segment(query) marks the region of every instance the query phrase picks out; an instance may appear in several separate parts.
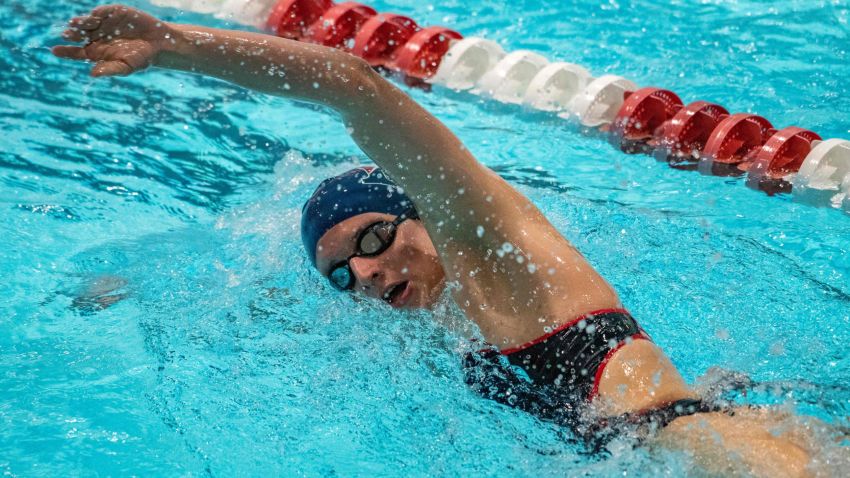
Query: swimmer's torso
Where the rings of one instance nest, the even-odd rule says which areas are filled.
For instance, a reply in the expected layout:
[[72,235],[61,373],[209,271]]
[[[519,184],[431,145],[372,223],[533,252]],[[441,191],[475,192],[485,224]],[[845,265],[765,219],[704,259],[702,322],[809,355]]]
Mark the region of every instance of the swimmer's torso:
[[[510,349],[532,342],[590,312],[622,308],[617,295],[607,282],[590,266],[581,254],[546,221],[535,207],[525,209],[524,220],[496,222],[497,218],[510,216],[510,212],[491,213],[489,223],[499,225],[477,230],[481,236],[478,241],[459,245],[457,241],[433,240],[440,253],[447,280],[456,282],[456,287],[450,286],[454,299],[469,318],[477,323],[486,341],[502,350]],[[660,348],[647,339],[621,345],[610,357],[599,378],[594,403],[601,413],[612,415],[651,408],[694,395]],[[438,236],[446,232],[442,230],[434,234]]]

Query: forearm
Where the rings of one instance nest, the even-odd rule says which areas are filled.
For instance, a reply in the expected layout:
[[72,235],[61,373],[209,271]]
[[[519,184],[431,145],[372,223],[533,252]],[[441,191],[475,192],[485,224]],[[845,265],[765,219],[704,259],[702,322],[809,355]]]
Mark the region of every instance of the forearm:
[[[458,191],[469,187],[473,177],[481,178],[484,169],[449,129],[407,95],[371,69],[363,60],[336,49],[256,33],[215,29],[191,25],[167,24],[169,38],[162,41],[162,51],[153,62],[155,66],[213,76],[256,91],[324,105],[338,111],[349,129],[353,138],[368,156],[392,176],[420,206],[444,204],[446,199],[464,201],[467,197],[458,197]],[[488,187],[480,196],[499,196],[497,188]],[[423,207],[422,213],[433,216],[432,207]]]
[[324,105],[343,113],[358,106],[365,98],[357,92],[368,90],[361,85],[368,80],[371,72],[367,64],[356,57],[331,48],[256,33],[206,28],[193,25],[168,24],[169,33],[163,43],[163,49],[154,62],[155,66],[197,73],[222,79],[256,91]]
[[[339,50],[256,33],[215,29],[196,26],[167,24],[169,37],[162,42],[163,49],[153,65],[217,77],[256,91],[325,105],[339,112],[354,139],[367,155],[401,185],[418,206],[433,237],[440,242],[449,239],[478,242],[474,227],[469,225],[469,211],[499,213],[490,224],[498,230],[501,222],[527,224],[530,215],[538,223],[548,224],[526,199],[476,160],[455,135],[427,110],[374,71],[362,60]],[[491,233],[492,239],[500,245],[510,239]],[[476,225],[486,218],[478,216]]]
[[[434,238],[441,241],[448,239],[479,242],[474,227],[468,224],[468,211],[499,212],[490,224],[498,230],[501,222],[526,224],[530,214],[538,222],[546,222],[526,199],[476,160],[457,137],[441,122],[415,101],[374,71],[361,59],[335,49],[256,33],[207,28],[193,25],[166,24],[169,37],[162,41],[162,51],[153,62],[156,66],[213,76],[256,91],[324,105],[338,111],[354,139],[367,155],[401,185],[418,206]],[[510,239],[492,234],[492,239],[500,245]],[[486,218],[478,216],[476,225]]]

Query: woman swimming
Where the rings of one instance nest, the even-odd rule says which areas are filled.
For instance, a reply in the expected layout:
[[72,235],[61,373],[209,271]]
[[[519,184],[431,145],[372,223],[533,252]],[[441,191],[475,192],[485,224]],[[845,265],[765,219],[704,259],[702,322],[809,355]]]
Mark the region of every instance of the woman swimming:
[[72,20],[63,37],[84,46],[56,46],[52,52],[60,57],[94,62],[92,76],[123,76],[155,66],[217,77],[257,91],[328,106],[340,114],[354,140],[380,168],[360,167],[324,181],[305,204],[302,216],[302,239],[313,265],[337,288],[381,300],[396,308],[431,307],[450,282],[452,297],[491,345],[467,357],[471,383],[492,398],[568,424],[585,434],[633,425],[650,431],[646,442],[688,452],[700,466],[711,472],[801,476],[809,473],[811,446],[790,430],[775,430],[773,414],[755,409],[720,410],[698,398],[665,355],[622,307],[614,290],[528,199],[474,157],[445,125],[359,59],[339,50],[260,34],[167,23],[127,6],[105,6]]

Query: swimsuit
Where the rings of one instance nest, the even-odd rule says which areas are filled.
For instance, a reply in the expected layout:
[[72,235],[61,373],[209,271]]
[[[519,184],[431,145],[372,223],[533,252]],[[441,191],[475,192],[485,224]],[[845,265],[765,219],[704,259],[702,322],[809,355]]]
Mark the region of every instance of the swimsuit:
[[639,412],[632,412],[612,417],[600,419],[586,426],[583,432],[583,437],[590,448],[600,452],[608,442],[620,435],[627,433],[644,438],[668,425],[677,418],[699,413],[722,412],[734,416],[734,411],[730,408],[708,403],[700,399],[687,398],[675,401],[666,405]]
[[627,311],[620,309],[607,309],[592,312],[560,326],[541,337],[518,347],[499,351],[493,347],[466,354],[464,361],[467,384],[486,397],[569,427],[576,431],[597,448],[618,431],[652,423],[658,430],[679,416],[715,410],[699,400],[686,399],[641,413],[633,413],[605,419],[589,425],[579,415],[598,393],[598,386],[608,361],[621,347],[636,340],[651,340]]

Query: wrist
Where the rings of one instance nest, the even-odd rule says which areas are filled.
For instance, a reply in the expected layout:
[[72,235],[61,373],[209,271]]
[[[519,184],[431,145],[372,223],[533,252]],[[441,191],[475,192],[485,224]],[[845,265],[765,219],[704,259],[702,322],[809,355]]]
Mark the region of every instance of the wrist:
[[153,65],[159,67],[173,68],[183,62],[181,60],[186,58],[191,55],[192,50],[196,43],[192,41],[184,25],[168,23],[163,22],[165,31],[162,36],[157,42],[159,51],[153,61]]

